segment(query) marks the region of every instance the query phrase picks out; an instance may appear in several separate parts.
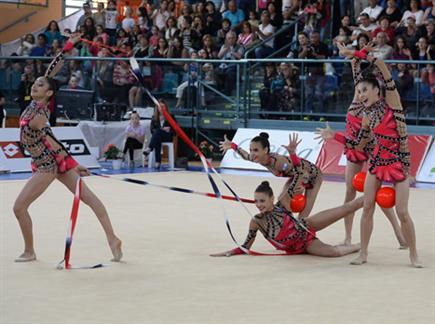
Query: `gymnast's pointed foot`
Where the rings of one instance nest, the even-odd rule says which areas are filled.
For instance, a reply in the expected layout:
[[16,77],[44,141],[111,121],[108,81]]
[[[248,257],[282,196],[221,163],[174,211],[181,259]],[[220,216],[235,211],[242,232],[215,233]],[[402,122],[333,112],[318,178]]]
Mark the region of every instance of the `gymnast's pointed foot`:
[[361,265],[367,263],[367,255],[360,253],[358,257],[349,263],[352,265]]
[[411,266],[415,268],[422,268],[424,267],[422,263],[420,261],[417,255],[414,255],[410,254],[410,256]]
[[121,247],[122,245],[122,241],[117,238],[115,238],[110,244],[110,246],[112,253],[114,257],[110,260],[113,262],[118,262],[122,259],[123,255]]
[[35,261],[36,259],[36,254],[33,252],[24,252],[24,253],[19,256],[19,257],[15,259],[15,262],[26,262]]

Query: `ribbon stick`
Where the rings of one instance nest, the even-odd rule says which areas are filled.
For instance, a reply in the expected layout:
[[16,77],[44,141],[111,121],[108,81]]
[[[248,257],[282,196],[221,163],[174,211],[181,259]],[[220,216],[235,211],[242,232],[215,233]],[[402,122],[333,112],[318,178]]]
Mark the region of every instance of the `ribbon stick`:
[[77,220],[80,202],[80,198],[82,186],[82,182],[80,177],[78,177],[76,185],[72,208],[71,211],[70,218],[65,245],[64,259],[58,263],[57,268],[59,270],[63,269],[62,263],[66,264],[65,265],[65,269],[92,269],[96,268],[103,267],[103,264],[99,264],[92,266],[72,267],[70,263],[71,249],[73,238],[73,236]]

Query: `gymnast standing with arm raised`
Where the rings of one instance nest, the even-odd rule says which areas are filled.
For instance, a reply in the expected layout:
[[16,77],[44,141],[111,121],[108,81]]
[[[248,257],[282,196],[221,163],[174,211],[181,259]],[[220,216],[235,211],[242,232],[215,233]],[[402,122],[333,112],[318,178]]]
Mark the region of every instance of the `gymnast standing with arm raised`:
[[359,98],[363,102],[366,116],[363,121],[359,136],[357,138],[357,142],[368,136],[373,136],[375,142],[368,164],[368,172],[364,187],[364,201],[363,214],[361,220],[361,247],[360,256],[350,263],[358,266],[367,262],[368,246],[373,228],[373,218],[376,193],[384,181],[393,183],[396,194],[396,212],[401,224],[402,231],[406,242],[409,248],[409,255],[412,266],[418,268],[422,267],[417,254],[415,228],[408,210],[409,198],[409,181],[410,153],[408,147],[408,139],[406,121],[400,97],[389,70],[384,61],[366,55],[372,49],[366,46],[366,51],[357,51],[343,50],[344,56],[356,56],[366,59],[380,71],[380,76],[385,86],[385,98],[381,94],[381,87],[379,82],[373,74],[366,74],[356,87]]
[[[325,140],[336,140],[344,145],[344,151],[347,161],[345,171],[346,193],[344,203],[353,200],[356,196],[356,191],[352,184],[353,177],[362,170],[367,160],[374,145],[374,140],[372,136],[367,136],[357,143],[357,138],[362,126],[365,106],[358,96],[357,87],[358,83],[362,81],[361,64],[361,59],[354,57],[351,62],[355,88],[355,92],[353,100],[347,111],[345,134],[334,132],[327,123],[327,128],[317,128],[316,133],[320,136],[316,137]],[[406,243],[396,216],[392,208],[381,208],[392,225],[393,229],[401,249],[407,249]],[[353,213],[344,218],[345,230],[345,237],[344,244],[351,244],[352,234],[352,228],[354,215]],[[337,46],[343,51],[344,47],[341,43]]]
[[[64,52],[70,50],[79,39],[79,34],[71,37],[61,53],[57,55],[48,68],[45,76],[37,78],[31,89],[32,102],[23,112],[20,118],[20,140],[22,147],[30,153],[32,161],[32,175],[16,199],[13,209],[21,230],[24,241],[24,252],[14,261],[19,262],[26,262],[36,260],[33,238],[32,223],[28,209],[31,204],[42,194],[56,178],[62,183],[74,194],[78,178],[83,175],[89,175],[89,171],[75,161],[68,151],[54,135],[48,123],[49,117],[49,110],[48,105],[56,90],[56,85],[52,78],[61,66]],[[115,234],[106,210],[103,204],[91,190],[83,182],[80,197],[83,202],[91,207],[101,224],[106,235],[113,257],[112,261],[118,261],[122,258],[121,241]]]

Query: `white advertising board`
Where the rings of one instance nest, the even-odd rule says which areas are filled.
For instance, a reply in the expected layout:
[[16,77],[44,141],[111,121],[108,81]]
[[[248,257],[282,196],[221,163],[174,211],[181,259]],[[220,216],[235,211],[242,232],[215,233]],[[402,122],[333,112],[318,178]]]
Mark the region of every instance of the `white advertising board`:
[[[27,152],[23,152],[19,144],[19,128],[0,128],[0,171],[10,170],[12,172],[24,172],[31,171],[31,159]],[[95,158],[91,153],[90,148],[79,127],[53,127],[52,129],[55,135],[63,144],[77,161],[77,162],[86,167],[91,168],[99,168],[100,166]]]

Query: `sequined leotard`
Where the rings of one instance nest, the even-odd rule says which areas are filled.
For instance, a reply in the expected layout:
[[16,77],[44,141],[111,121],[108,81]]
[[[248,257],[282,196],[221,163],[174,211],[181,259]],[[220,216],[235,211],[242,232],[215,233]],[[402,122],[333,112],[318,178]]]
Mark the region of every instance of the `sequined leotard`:
[[[30,122],[36,115],[44,115],[48,121],[49,112],[46,104],[40,104],[33,101],[23,112],[20,118],[20,143],[23,149],[30,153],[32,161],[32,172],[52,172],[63,173],[77,166],[77,163],[68,152],[64,146],[57,140],[53,134],[51,129],[48,125],[41,129],[34,129],[30,126]],[[49,142],[48,137],[59,144],[60,148],[55,150]]]

